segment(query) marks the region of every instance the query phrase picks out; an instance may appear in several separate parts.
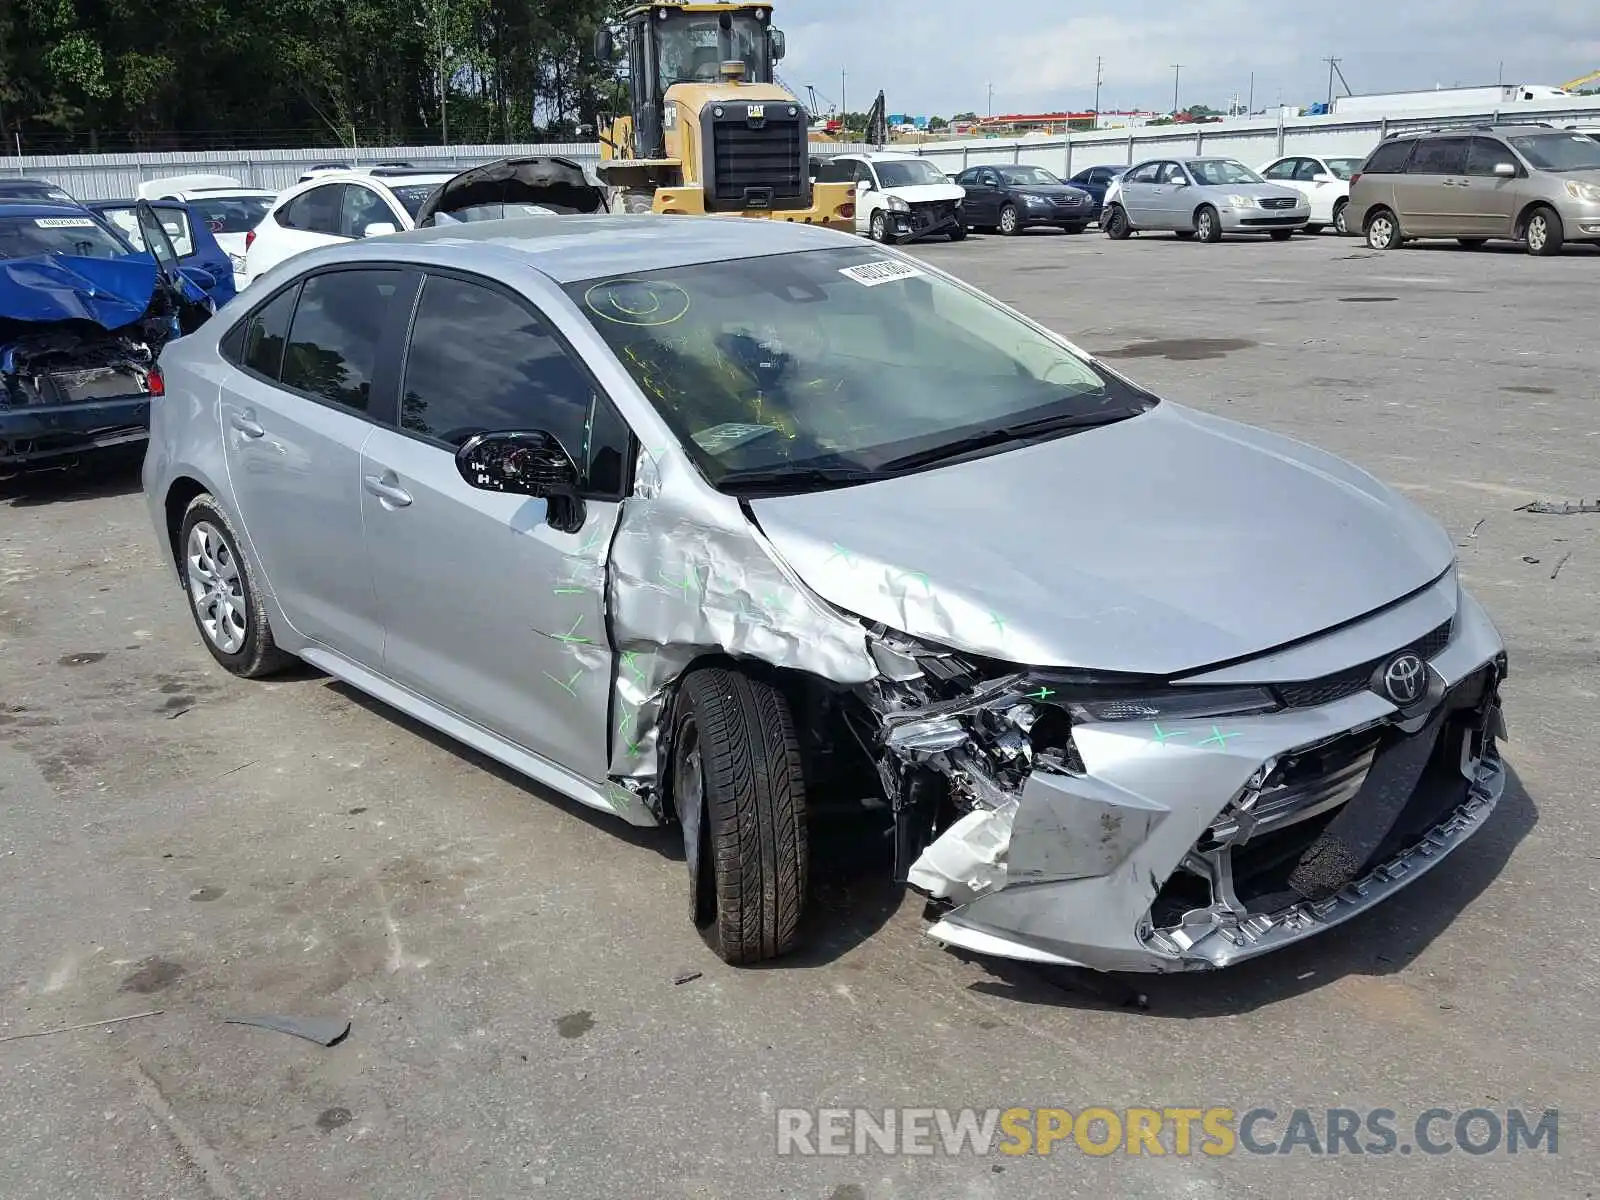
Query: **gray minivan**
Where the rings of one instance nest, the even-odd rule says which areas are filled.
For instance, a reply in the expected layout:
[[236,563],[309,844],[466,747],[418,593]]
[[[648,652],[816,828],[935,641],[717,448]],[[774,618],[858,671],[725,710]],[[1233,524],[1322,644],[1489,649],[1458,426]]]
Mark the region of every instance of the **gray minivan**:
[[1600,143],[1581,133],[1538,125],[1501,125],[1397,135],[1378,145],[1351,182],[1348,224],[1364,231],[1369,247],[1384,251],[1418,238],[1454,238],[1471,249],[1493,239],[1521,240],[1531,255],[1555,255],[1570,241],[1600,242]]

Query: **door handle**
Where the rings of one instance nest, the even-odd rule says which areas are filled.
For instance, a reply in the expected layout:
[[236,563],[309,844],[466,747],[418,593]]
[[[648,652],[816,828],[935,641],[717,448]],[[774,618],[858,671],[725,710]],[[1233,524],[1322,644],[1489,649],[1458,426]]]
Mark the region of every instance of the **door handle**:
[[265,432],[264,428],[253,419],[253,410],[245,413],[235,413],[231,415],[230,422],[233,428],[248,437],[253,438],[260,438],[264,436]]
[[386,481],[383,477],[375,475],[365,475],[364,484],[366,490],[388,504],[398,507],[408,506],[413,502],[410,494],[396,484]]

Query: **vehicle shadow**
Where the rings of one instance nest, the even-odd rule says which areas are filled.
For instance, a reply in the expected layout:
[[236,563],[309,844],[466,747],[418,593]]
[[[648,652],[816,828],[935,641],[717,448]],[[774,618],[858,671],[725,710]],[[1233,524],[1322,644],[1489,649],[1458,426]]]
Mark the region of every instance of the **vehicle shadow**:
[[[810,834],[810,886],[798,951],[756,968],[781,970],[818,967],[833,962],[876,934],[900,907],[905,891],[892,883],[892,848],[881,816],[845,817],[830,815],[813,822]],[[616,838],[675,863],[684,862],[682,835],[676,824],[653,828],[634,826],[545,787],[497,761],[342,682],[307,668],[303,676],[307,683],[320,678],[336,694],[461,760],[595,828],[595,835]],[[282,677],[291,680],[302,677],[292,672]]]
[[1281,951],[1219,971],[1163,975],[1110,975],[1074,968],[1053,968],[963,954],[962,958],[985,967],[994,978],[970,984],[972,990],[1025,1003],[1067,1008],[1138,1008],[1151,1017],[1187,1019],[1240,1015],[1308,993],[1347,976],[1381,977],[1401,973],[1485,891],[1500,874],[1514,849],[1538,823],[1538,811],[1514,769],[1508,769],[1505,793],[1487,825],[1428,874],[1366,914]]
[[[144,452],[143,446],[99,451],[69,467],[46,469],[33,469],[16,474],[0,475],[0,505],[22,508],[129,495],[141,491],[140,471]],[[0,473],[8,469],[0,466]]]

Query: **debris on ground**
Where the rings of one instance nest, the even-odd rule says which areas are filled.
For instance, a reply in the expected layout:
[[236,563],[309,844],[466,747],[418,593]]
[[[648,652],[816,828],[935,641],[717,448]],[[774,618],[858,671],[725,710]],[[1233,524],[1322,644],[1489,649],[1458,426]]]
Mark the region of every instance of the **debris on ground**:
[[1518,508],[1514,511],[1550,515],[1600,514],[1600,500],[1588,501],[1581,500],[1574,502],[1536,501]]
[[325,1046],[335,1045],[346,1037],[352,1025],[349,1018],[303,1018],[275,1015],[226,1017],[224,1023],[250,1026],[283,1033]]
[[1527,564],[1534,565],[1540,563],[1540,559],[1534,556],[1524,555],[1522,557],[1522,561]]
[[681,972],[673,980],[675,986],[680,986],[689,983],[702,977],[703,972],[696,970]]
[[1558,561],[1553,570],[1550,577],[1553,581],[1558,576],[1561,570],[1567,562],[1572,556],[1572,552],[1569,551]]
[[0,1043],[49,1036],[57,1034],[78,1031],[105,1026],[161,1015],[165,1011],[158,1009],[97,1021],[51,1029],[1,1036]]

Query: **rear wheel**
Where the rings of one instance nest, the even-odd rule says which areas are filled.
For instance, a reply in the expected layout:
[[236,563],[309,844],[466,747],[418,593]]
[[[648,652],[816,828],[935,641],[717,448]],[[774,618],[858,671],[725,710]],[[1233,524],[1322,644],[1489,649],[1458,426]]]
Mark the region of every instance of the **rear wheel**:
[[1525,230],[1526,249],[1529,254],[1539,256],[1553,256],[1561,253],[1564,242],[1564,231],[1560,217],[1552,208],[1541,206],[1533,210],[1528,219]]
[[1349,232],[1346,217],[1346,212],[1348,205],[1348,199],[1342,199],[1336,203],[1333,212],[1333,229],[1338,236],[1346,236]]
[[1219,216],[1215,208],[1207,204],[1198,209],[1194,218],[1196,232],[1201,241],[1208,243],[1220,242],[1223,234]]
[[1122,240],[1127,238],[1131,235],[1132,229],[1124,209],[1119,205],[1112,205],[1106,212],[1102,223],[1102,227],[1107,236],[1114,240]]
[[1070,224],[1062,227],[1065,233],[1072,234],[1080,234],[1084,232],[1086,225],[1080,223],[1076,224]]
[[1397,217],[1387,208],[1381,208],[1374,211],[1367,219],[1365,230],[1366,243],[1371,249],[1382,251],[1398,248],[1403,241]]
[[749,964],[781,956],[796,946],[808,881],[808,844],[802,762],[794,720],[783,694],[770,685],[733,670],[717,668],[697,670],[683,680],[674,735],[672,795],[684,831],[694,923],[718,955],[731,965]]
[[1019,212],[1015,206],[1008,203],[1001,208],[999,230],[1005,236],[1016,236],[1021,232],[1022,226]]
[[259,678],[284,668],[293,658],[277,648],[250,567],[238,550],[238,540],[226,515],[211,495],[203,493],[190,502],[179,527],[177,544],[181,579],[191,604],[191,612],[208,652],[228,671],[244,678]]
[[1273,241],[1288,241],[1293,235],[1294,231],[1290,229],[1270,230],[1270,236]]

